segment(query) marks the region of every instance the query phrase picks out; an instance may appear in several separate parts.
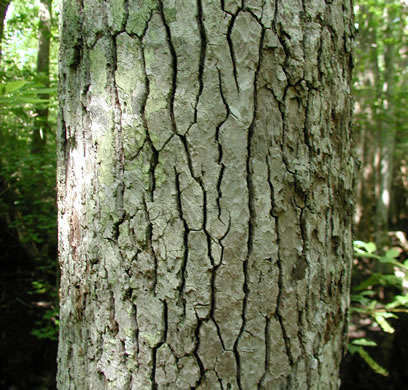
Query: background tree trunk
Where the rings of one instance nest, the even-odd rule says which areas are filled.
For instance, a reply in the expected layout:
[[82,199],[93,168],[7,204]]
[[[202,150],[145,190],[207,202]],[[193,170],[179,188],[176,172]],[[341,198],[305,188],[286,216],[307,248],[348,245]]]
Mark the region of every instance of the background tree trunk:
[[371,26],[376,23],[374,17],[367,6],[360,6],[360,13],[365,16],[358,19],[359,25],[358,41],[359,45],[359,58],[363,59],[362,64],[355,69],[354,74],[356,85],[354,93],[356,101],[354,112],[355,143],[360,160],[359,179],[357,180],[355,221],[356,225],[356,237],[362,240],[369,241],[374,239],[376,214],[376,206],[379,190],[379,171],[378,167],[380,158],[379,152],[380,124],[381,113],[378,106],[382,95],[381,73],[379,65],[378,40],[378,30]]
[[396,68],[395,64],[397,61],[395,43],[393,39],[393,20],[400,16],[390,8],[384,10],[384,17],[386,21],[385,42],[389,43],[384,48],[384,74],[383,87],[382,114],[379,120],[379,157],[380,155],[379,169],[378,192],[375,225],[375,240],[378,248],[384,248],[389,242],[388,232],[392,194],[392,180],[394,172],[394,163],[395,145],[397,129],[397,123],[395,101],[394,92],[395,94]]
[[338,367],[344,348],[351,260],[351,241],[353,161],[350,150],[350,87],[352,11],[351,1],[220,1],[88,1],[64,0],[61,29],[61,106],[58,159],[60,264],[62,269],[58,389],[338,389]]
[[0,46],[0,60],[1,62],[2,53],[2,49],[1,51],[3,37],[4,31],[4,24],[6,17],[8,7],[11,1],[9,0],[0,0]]
[[[40,0],[39,17],[38,40],[37,69],[38,77],[45,87],[49,87],[50,71],[50,54],[51,32],[51,0]],[[33,131],[32,144],[32,153],[40,153],[43,151],[46,144],[46,137],[50,130],[50,126],[48,120],[48,115],[49,111],[47,102],[44,106],[36,110],[36,118],[35,127]],[[50,96],[49,94],[43,94],[39,96],[42,99],[48,100]]]

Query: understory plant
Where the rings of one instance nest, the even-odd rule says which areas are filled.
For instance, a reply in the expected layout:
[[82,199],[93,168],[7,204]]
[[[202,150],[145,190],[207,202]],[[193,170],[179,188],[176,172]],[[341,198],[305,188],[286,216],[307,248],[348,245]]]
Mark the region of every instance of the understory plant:
[[360,332],[355,332],[348,345],[348,351],[352,354],[356,353],[378,374],[386,376],[389,374],[388,370],[380,365],[367,350],[371,347],[376,347],[377,343],[369,337],[364,337],[368,329],[391,334],[396,332],[391,320],[398,320],[398,313],[408,312],[408,260],[400,261],[401,250],[396,248],[387,249],[383,255],[379,255],[376,245],[372,242],[354,241],[354,247],[355,265],[360,265],[358,272],[368,274],[363,280],[352,288],[351,301],[351,329],[359,327],[367,329]]

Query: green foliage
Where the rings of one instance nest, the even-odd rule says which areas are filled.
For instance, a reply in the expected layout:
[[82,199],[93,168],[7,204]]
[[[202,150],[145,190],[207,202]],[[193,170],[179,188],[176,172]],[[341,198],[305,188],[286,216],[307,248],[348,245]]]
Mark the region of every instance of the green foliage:
[[59,323],[58,316],[58,310],[54,309],[47,309],[43,317],[42,321],[37,321],[36,324],[37,327],[32,330],[30,333],[40,339],[57,340],[58,338],[58,327]]
[[[29,293],[32,295],[39,297],[44,297],[45,301],[38,300],[39,304],[45,306],[45,310],[42,314],[42,319],[35,322],[35,328],[31,330],[31,334],[41,339],[58,340],[59,322],[58,298],[55,286],[46,280],[34,280],[32,283],[34,288]],[[50,302],[50,298],[53,300]]]
[[[408,115],[408,98],[407,85],[408,81],[406,67],[408,40],[408,9],[404,3],[399,0],[357,0],[354,7],[355,15],[356,36],[354,80],[353,93],[357,102],[354,114],[354,125],[357,131],[379,132],[379,122],[385,122],[398,131],[395,148],[395,156],[400,159],[405,158],[408,145],[408,123],[406,119]],[[395,51],[391,62],[386,58],[391,51]],[[391,93],[388,91],[391,83]]]
[[[354,343],[350,343],[348,349],[351,354],[358,353],[361,358],[365,361],[374,372],[380,375],[386,376],[390,375],[389,374],[388,370],[387,370],[376,362],[362,346],[356,345]],[[370,343],[372,344],[362,344],[360,345],[369,346],[376,346],[376,343],[372,342]]]
[[57,93],[56,92],[56,87],[49,88],[45,87],[40,83],[34,81],[22,80],[16,80],[1,84],[0,85],[0,110],[4,112],[14,107],[19,107],[23,105],[42,105],[46,104],[48,106],[49,101],[41,96]]
[[[354,241],[355,258],[366,261],[366,266],[376,266],[384,264],[388,264],[392,266],[391,268],[384,268],[388,271],[380,272],[369,272],[369,276],[352,289],[350,314],[352,315],[352,321],[357,322],[362,319],[368,319],[369,326],[377,326],[380,331],[393,334],[395,330],[390,321],[390,319],[398,320],[397,312],[408,312],[408,294],[404,292],[404,287],[408,282],[408,261],[401,263],[398,259],[400,256],[400,251],[395,248],[388,249],[382,256],[376,254],[377,250],[376,245],[371,242],[367,243],[360,241]],[[377,343],[364,337],[354,338],[349,344],[348,349],[351,354],[358,353],[361,358],[378,374],[388,376],[388,371],[377,363],[370,355],[367,351],[365,347],[375,347]],[[395,294],[396,290],[403,294]]]
[[[31,261],[31,265],[35,271],[32,278],[32,288],[29,293],[37,309],[37,321],[31,333],[37,337],[56,340],[58,332],[58,297],[56,283],[57,276],[56,223],[56,173],[55,134],[57,111],[56,80],[57,50],[57,23],[53,23],[51,49],[50,88],[44,74],[36,74],[38,19],[39,1],[13,0],[8,11],[3,42],[0,72],[0,222],[7,223],[9,234],[17,237],[20,244]],[[39,110],[49,109],[47,126],[42,126],[44,119],[39,118]],[[34,140],[37,133],[40,134],[41,149],[34,151]],[[58,21],[55,13],[53,21]],[[58,1],[52,0],[55,6]]]

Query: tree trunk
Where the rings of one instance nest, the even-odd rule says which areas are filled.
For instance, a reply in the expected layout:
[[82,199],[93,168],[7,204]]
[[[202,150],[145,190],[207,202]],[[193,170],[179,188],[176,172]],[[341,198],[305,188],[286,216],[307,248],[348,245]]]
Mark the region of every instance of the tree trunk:
[[[40,0],[39,16],[38,37],[37,71],[38,77],[45,87],[49,87],[49,83],[50,73],[49,75],[50,57],[51,29],[51,0]],[[48,108],[48,102],[44,106],[36,109],[36,116],[35,127],[33,131],[32,142],[32,153],[39,153],[43,152],[46,142],[46,136],[50,129],[48,118],[49,109]],[[43,94],[38,97],[48,100],[50,98],[49,94]]]
[[380,158],[379,153],[379,139],[381,135],[379,130],[381,113],[378,106],[382,96],[381,71],[379,66],[378,29],[373,27],[376,20],[369,7],[360,5],[359,12],[356,18],[359,28],[357,47],[358,52],[356,57],[361,60],[354,72],[355,83],[354,88],[355,105],[354,110],[354,118],[355,143],[360,162],[359,176],[356,187],[355,235],[361,240],[370,241],[374,239],[376,214],[376,206],[378,195],[379,172],[378,167]]
[[390,208],[392,196],[392,180],[394,172],[394,156],[397,126],[396,109],[395,104],[396,100],[394,96],[395,90],[397,54],[393,35],[394,23],[395,18],[399,18],[401,15],[390,7],[384,10],[384,18],[386,22],[386,28],[384,40],[384,81],[378,80],[383,86],[382,114],[379,123],[380,134],[379,141],[379,151],[380,155],[378,193],[375,224],[376,229],[375,234],[375,240],[378,248],[382,249],[389,243],[388,230],[388,226],[390,215]]
[[338,389],[338,368],[344,349],[352,247],[351,241],[353,161],[350,150],[350,88],[352,9],[350,1],[216,1],[163,1],[64,1],[61,27],[60,88],[61,109],[58,141],[59,247],[62,273],[58,389]]
[[4,24],[6,17],[8,7],[11,1],[9,0],[0,0],[0,60],[1,62],[2,54],[2,43],[4,31]]

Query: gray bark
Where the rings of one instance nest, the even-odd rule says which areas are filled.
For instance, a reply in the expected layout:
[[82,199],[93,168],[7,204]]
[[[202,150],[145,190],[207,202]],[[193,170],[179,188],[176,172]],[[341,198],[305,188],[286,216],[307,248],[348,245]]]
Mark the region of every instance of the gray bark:
[[338,367],[344,348],[351,260],[351,238],[353,161],[350,151],[350,83],[352,20],[350,1],[213,1],[111,0],[63,1],[61,32],[60,96],[61,102],[58,157],[59,247],[62,273],[58,389],[338,389]]

